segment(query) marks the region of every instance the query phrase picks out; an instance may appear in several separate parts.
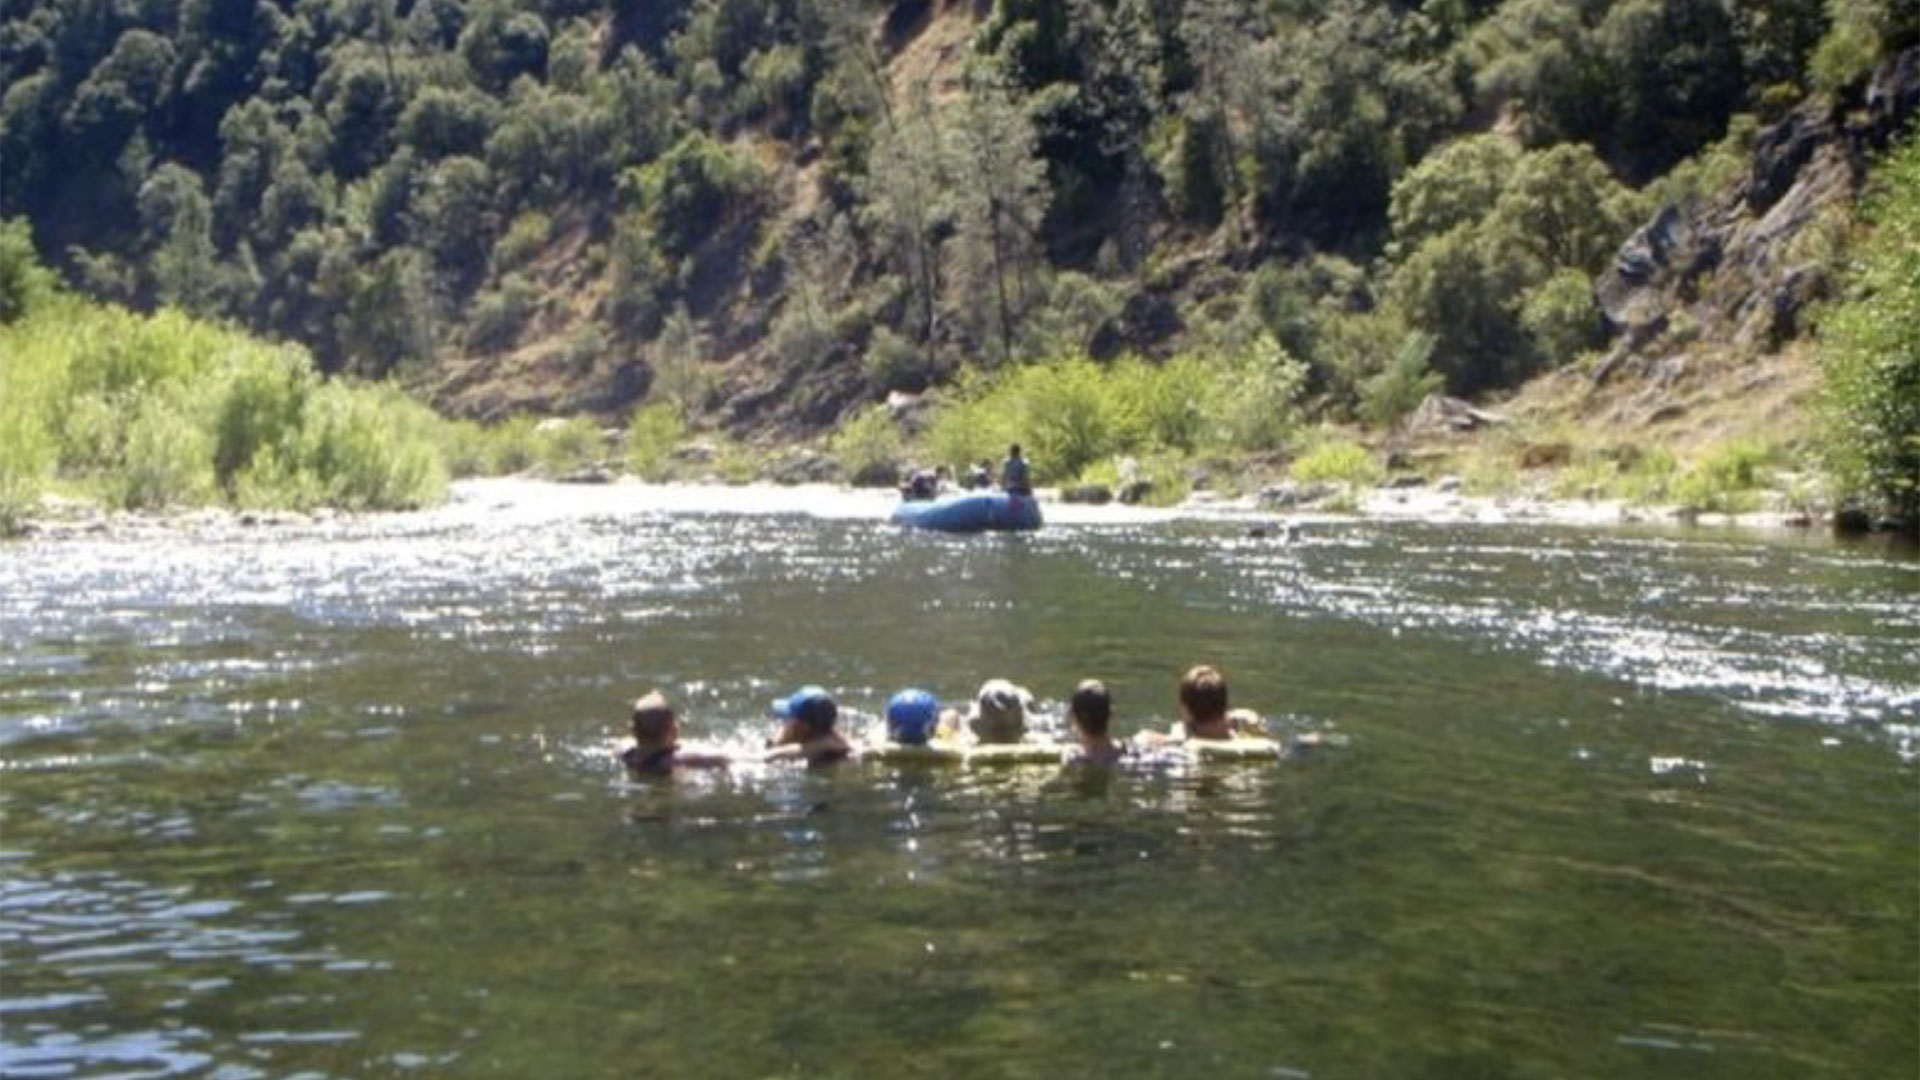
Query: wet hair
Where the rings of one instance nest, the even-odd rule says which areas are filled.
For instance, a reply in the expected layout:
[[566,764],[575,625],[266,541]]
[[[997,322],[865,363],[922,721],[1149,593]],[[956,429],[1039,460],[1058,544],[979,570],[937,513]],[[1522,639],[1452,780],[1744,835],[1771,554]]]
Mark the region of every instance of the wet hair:
[[1092,736],[1103,736],[1107,734],[1111,717],[1112,707],[1110,693],[1100,680],[1089,679],[1080,683],[1076,688],[1069,705],[1070,716],[1079,729]]
[[1196,665],[1186,672],[1179,684],[1179,700],[1193,722],[1205,722],[1225,718],[1229,705],[1227,685],[1223,673],[1210,665]]
[[655,690],[634,701],[631,717],[632,730],[636,739],[651,742],[656,742],[665,738],[676,719],[674,711],[663,694]]

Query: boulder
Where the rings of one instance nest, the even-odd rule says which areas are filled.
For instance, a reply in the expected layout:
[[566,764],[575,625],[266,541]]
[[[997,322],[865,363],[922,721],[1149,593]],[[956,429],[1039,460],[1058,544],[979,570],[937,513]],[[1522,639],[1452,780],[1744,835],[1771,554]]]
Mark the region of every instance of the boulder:
[[1430,394],[1406,419],[1406,429],[1411,432],[1450,430],[1457,431],[1470,431],[1485,426],[1496,426],[1507,422],[1502,415],[1479,409],[1461,399],[1440,394]]
[[585,466],[556,478],[557,483],[592,485],[611,483],[615,478],[615,473],[606,466],[597,464]]
[[1123,483],[1115,495],[1122,504],[1133,505],[1143,502],[1150,496],[1154,488],[1152,482],[1144,479],[1136,479],[1129,482]]
[[1857,505],[1847,505],[1834,509],[1832,520],[1834,533],[1845,535],[1857,535],[1869,532],[1873,526],[1873,518],[1864,508]]
[[1332,485],[1325,483],[1313,483],[1301,484],[1290,481],[1283,481],[1263,489],[1257,498],[1261,504],[1270,508],[1283,509],[1307,506],[1334,496],[1338,492]]
[[1105,505],[1114,499],[1114,492],[1104,484],[1090,483],[1064,487],[1061,491],[1061,500],[1066,503],[1092,505]]

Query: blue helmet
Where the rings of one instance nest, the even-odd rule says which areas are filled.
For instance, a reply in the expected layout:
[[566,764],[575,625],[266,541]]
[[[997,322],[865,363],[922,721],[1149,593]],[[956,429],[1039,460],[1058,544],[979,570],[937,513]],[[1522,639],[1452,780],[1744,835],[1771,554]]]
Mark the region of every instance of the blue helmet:
[[775,715],[787,720],[800,722],[811,730],[824,732],[831,730],[837,717],[837,705],[829,693],[818,685],[808,685],[789,695],[775,700],[771,706]]
[[894,742],[905,745],[919,745],[927,743],[934,733],[938,723],[939,703],[931,693],[917,689],[907,689],[895,694],[886,705],[887,736]]

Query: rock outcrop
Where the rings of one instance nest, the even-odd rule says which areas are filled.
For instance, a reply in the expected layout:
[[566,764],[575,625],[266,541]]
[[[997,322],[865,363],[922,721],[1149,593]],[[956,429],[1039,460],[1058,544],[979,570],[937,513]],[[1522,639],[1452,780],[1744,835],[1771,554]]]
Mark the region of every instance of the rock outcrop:
[[1689,207],[1664,206],[1621,247],[1610,270],[1596,283],[1596,296],[1612,337],[1612,347],[1591,375],[1596,386],[1620,375],[1645,376],[1691,341],[1706,338],[1757,351],[1771,351],[1801,333],[1808,307],[1832,294],[1830,267],[1819,258],[1819,231],[1829,227],[1859,193],[1871,155],[1893,141],[1920,110],[1920,48],[1913,48],[1880,66],[1859,96],[1842,101],[1810,100],[1756,136],[1750,168],[1740,182]]

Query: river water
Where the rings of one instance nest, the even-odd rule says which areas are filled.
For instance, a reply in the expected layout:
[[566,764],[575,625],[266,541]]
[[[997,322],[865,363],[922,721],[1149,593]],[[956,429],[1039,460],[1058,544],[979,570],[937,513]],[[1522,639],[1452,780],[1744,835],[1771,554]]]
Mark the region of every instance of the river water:
[[[1249,537],[1246,521],[1089,510],[1030,536],[957,538],[897,532],[866,495],[481,484],[436,513],[277,528],[3,544],[0,555],[0,1073],[8,1077],[1134,1077],[1912,1077],[1920,1029],[1920,561],[1898,550],[1729,533],[1305,520],[1289,535]],[[1027,683],[1054,710],[1079,677],[1107,680],[1122,730],[1166,724],[1179,670],[1202,659],[1227,670],[1235,700],[1325,744],[1280,763],[1062,776],[1052,769],[742,768],[669,782],[635,783],[611,760],[628,699],[658,685],[683,703],[689,734],[746,751],[768,731],[767,699],[806,681],[833,688],[856,732],[907,684],[958,700],[991,675]]]

